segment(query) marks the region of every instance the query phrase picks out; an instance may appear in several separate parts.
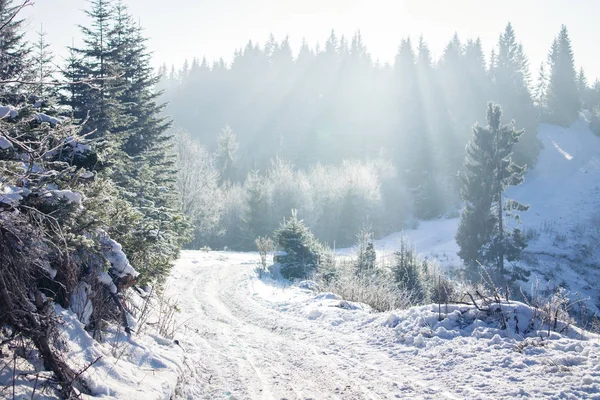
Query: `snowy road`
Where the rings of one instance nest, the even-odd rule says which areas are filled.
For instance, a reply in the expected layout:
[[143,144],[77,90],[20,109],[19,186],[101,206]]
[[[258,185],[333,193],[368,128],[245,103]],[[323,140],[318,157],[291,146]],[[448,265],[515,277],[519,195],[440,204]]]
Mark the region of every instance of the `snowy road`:
[[[185,372],[176,397],[187,399],[513,399],[600,399],[600,343],[597,336],[585,334],[589,340],[581,340],[579,331],[570,329],[569,337],[555,333],[539,342],[539,337],[546,332],[534,332],[526,342],[511,330],[501,330],[495,324],[478,320],[465,322],[468,306],[455,306],[439,321],[436,307],[426,306],[390,313],[370,313],[360,310],[346,310],[335,306],[337,300],[294,287],[283,288],[274,283],[257,279],[254,270],[258,256],[252,253],[204,252],[185,251],[174,270],[168,291],[179,298],[182,324],[175,337],[186,353]],[[529,321],[521,318],[521,332]]]
[[340,335],[316,322],[305,320],[274,310],[267,301],[254,293],[249,276],[254,266],[243,262],[253,262],[257,259],[250,254],[220,253],[205,254],[187,251],[176,270],[170,289],[180,295],[184,326],[180,329],[179,340],[187,355],[186,365],[189,369],[180,394],[183,398],[288,399],[316,399],[463,398],[434,382],[415,378],[415,371],[407,365],[368,345],[366,339],[359,334]]

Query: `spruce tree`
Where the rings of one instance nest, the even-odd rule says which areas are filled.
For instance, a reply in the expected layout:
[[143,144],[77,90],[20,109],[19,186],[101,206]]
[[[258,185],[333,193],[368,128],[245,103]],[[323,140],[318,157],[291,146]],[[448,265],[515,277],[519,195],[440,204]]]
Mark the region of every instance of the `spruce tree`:
[[545,62],[542,62],[538,71],[538,76],[534,91],[534,97],[535,104],[542,114],[544,112],[546,105],[547,88],[548,84],[548,79],[545,67]]
[[217,148],[215,158],[222,182],[229,181],[233,181],[235,176],[235,166],[237,154],[239,146],[235,133],[228,124],[219,133],[217,139]]
[[71,89],[70,105],[72,108],[73,116],[77,122],[86,121],[83,133],[97,140],[102,160],[97,167],[102,168],[116,164],[121,159],[120,148],[125,139],[127,133],[124,127],[128,121],[123,112],[124,105],[117,100],[123,88],[116,78],[121,75],[123,66],[117,63],[114,58],[115,49],[110,47],[116,33],[113,27],[114,9],[112,0],[91,0],[90,9],[85,11],[86,15],[91,19],[91,23],[79,26],[83,37],[83,47],[70,47],[73,56],[68,59],[69,64],[64,70],[65,78],[69,80],[87,80],[90,84]]
[[519,164],[531,167],[535,164],[541,148],[541,144],[537,137],[538,125],[534,105],[529,88],[531,80],[528,61],[522,46],[517,40],[515,32],[510,22],[500,37],[498,43],[498,50],[494,72],[494,76],[492,96],[493,101],[504,106],[504,113],[507,118],[517,120],[524,128],[524,133],[514,150],[514,159]]
[[464,170],[460,177],[462,182],[461,196],[465,204],[456,236],[460,250],[458,254],[466,264],[471,279],[476,279],[477,264],[487,265],[491,263],[495,266],[494,277],[500,281],[504,279],[506,271],[504,264],[505,259],[512,261],[518,259],[525,243],[519,229],[510,230],[505,224],[505,217],[520,211],[525,211],[529,207],[512,200],[504,200],[504,191],[510,186],[516,186],[523,182],[525,169],[512,162],[511,156],[513,147],[522,135],[524,131],[516,131],[513,125],[501,125],[502,110],[499,106],[489,103],[487,111],[487,127],[481,127],[476,124],[473,129],[473,136],[467,148],[468,155],[465,161]]
[[577,83],[577,76],[575,68],[574,57],[569,36],[566,26],[563,25],[560,32],[554,42],[549,53],[550,71],[550,75],[547,98],[548,108],[548,122],[564,126],[568,126],[576,120],[581,107]]
[[84,37],[84,44],[81,48],[71,47],[68,63],[63,73],[68,80],[89,80],[91,85],[70,85],[62,100],[72,107],[75,120],[86,121],[83,130],[98,142],[103,150],[101,162],[94,165],[101,175],[110,179],[116,183],[119,197],[133,207],[138,214],[136,221],[116,234],[133,265],[142,273],[144,281],[165,277],[190,229],[179,208],[176,186],[177,174],[169,129],[171,122],[160,114],[165,106],[157,101],[160,92],[153,91],[158,79],[150,65],[150,56],[140,27],[135,24],[123,3],[104,0],[93,0],[87,14],[92,20],[91,24],[80,27]]
[[121,74],[115,79],[114,86],[120,88],[115,99],[122,105],[123,122],[119,123],[119,130],[127,133],[120,149],[125,160],[115,178],[120,187],[121,196],[131,203],[143,216],[134,232],[130,250],[130,260],[139,265],[138,269],[148,279],[164,277],[177,257],[179,249],[190,233],[187,224],[183,218],[176,192],[177,171],[175,165],[175,156],[172,151],[172,135],[168,132],[172,122],[161,114],[165,106],[157,101],[161,93],[153,90],[159,79],[150,65],[151,56],[146,47],[146,39],[143,35],[142,28],[134,22],[125,5],[120,0],[115,7],[113,26],[114,34],[110,37],[109,46],[112,50],[110,57],[111,61],[120,66]]
[[40,99],[46,101],[57,98],[57,85],[49,85],[45,84],[51,79],[56,71],[52,64],[54,55],[46,38],[47,34],[42,27],[38,33],[38,39],[32,52],[32,57],[34,76],[34,80],[40,84],[34,86],[34,95]]
[[304,279],[310,277],[312,273],[316,271],[321,261],[321,257],[324,253],[322,245],[317,240],[309,229],[305,225],[303,221],[298,219],[296,210],[292,210],[292,216],[286,220],[274,234],[274,238],[278,247],[287,254],[280,258],[282,276],[287,279],[293,279],[297,278]]
[[589,91],[587,79],[584,71],[582,66],[578,72],[577,81],[577,86],[580,102],[583,109],[589,109]]
[[[15,5],[14,0],[0,0],[0,25],[3,29],[0,32],[0,81],[6,81],[15,80],[28,81],[34,79],[34,74],[32,70],[32,63],[30,62],[31,48],[24,38],[25,36],[25,31],[24,27],[25,21],[16,15],[20,5]],[[15,104],[22,99],[18,98],[31,89],[26,86],[16,83],[5,83],[0,86],[0,96],[3,100],[3,104]]]
[[375,269],[376,255],[373,237],[373,232],[369,229],[363,227],[357,235],[357,246],[356,275],[361,276],[365,276],[373,273]]

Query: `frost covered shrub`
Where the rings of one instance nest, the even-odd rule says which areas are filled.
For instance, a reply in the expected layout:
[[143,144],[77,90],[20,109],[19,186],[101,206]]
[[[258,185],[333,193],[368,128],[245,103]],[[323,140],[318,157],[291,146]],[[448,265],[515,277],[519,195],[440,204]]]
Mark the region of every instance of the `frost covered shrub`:
[[273,240],[269,237],[259,237],[255,239],[255,243],[261,260],[261,265],[263,269],[267,269],[267,255],[274,250],[274,245]]
[[278,258],[281,265],[281,273],[284,278],[289,279],[293,279],[300,278],[305,279],[311,276],[313,272],[317,269],[324,251],[323,247],[317,240],[309,229],[304,225],[303,221],[298,219],[296,210],[292,210],[292,216],[286,220],[274,234],[275,241],[278,247],[287,254]]
[[394,283],[393,278],[387,269],[383,268],[377,268],[368,274],[356,275],[353,261],[349,261],[341,264],[336,270],[335,279],[326,280],[319,273],[318,278],[318,283],[322,290],[334,293],[339,295],[345,300],[364,303],[369,305],[375,310],[380,312],[408,308],[414,304],[412,293],[399,287]]
[[302,215],[308,216],[312,216],[312,204],[313,200],[311,194],[312,189],[310,183],[304,174],[300,171],[296,171],[291,163],[285,161],[279,158],[275,158],[272,162],[265,179],[265,193],[268,204],[268,214],[267,218],[270,230],[276,229],[283,217],[289,214],[290,210],[295,209]]
[[355,267],[357,276],[368,274],[374,271],[376,260],[376,255],[373,238],[373,234],[370,230],[363,228],[357,236],[358,239],[357,246]]
[[423,262],[419,258],[413,245],[409,242],[407,238],[403,237],[400,240],[400,249],[395,253],[394,262],[392,268],[394,279],[399,288],[408,291],[412,293],[417,303],[421,303],[425,300],[427,295],[425,286]]
[[600,136],[600,111],[596,111],[594,112],[593,112],[591,117],[590,120],[590,128],[592,132],[599,136]]
[[219,187],[220,176],[215,164],[214,156],[196,142],[185,132],[176,132],[175,137],[175,145],[174,149],[177,156],[177,184],[180,206],[183,212],[194,225],[194,237],[190,244],[190,248],[198,248],[210,241],[210,239],[223,235],[222,217],[227,204],[225,197],[226,188]]

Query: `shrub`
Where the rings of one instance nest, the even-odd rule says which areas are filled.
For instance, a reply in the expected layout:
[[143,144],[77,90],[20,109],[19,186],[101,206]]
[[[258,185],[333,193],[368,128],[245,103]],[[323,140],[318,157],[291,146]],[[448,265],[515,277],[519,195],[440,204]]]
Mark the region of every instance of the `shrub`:
[[411,292],[398,287],[387,270],[380,268],[376,268],[370,274],[356,275],[354,267],[354,261],[348,261],[336,269],[336,274],[335,279],[325,280],[318,276],[317,280],[322,290],[331,292],[340,295],[344,300],[359,302],[367,304],[375,310],[381,312],[407,308],[414,304],[414,299]]
[[255,241],[259,254],[261,261],[262,268],[266,270],[267,264],[267,257],[268,253],[274,251],[274,244],[273,240],[269,237],[259,237]]
[[421,303],[426,299],[426,290],[423,277],[423,263],[419,259],[413,245],[409,242],[407,238],[402,237],[400,241],[400,248],[395,254],[394,263],[392,267],[393,278],[398,287],[402,289],[413,293],[416,302]]
[[319,264],[321,255],[323,254],[323,246],[316,239],[310,230],[304,225],[303,221],[298,219],[296,210],[292,210],[292,217],[286,220],[275,233],[275,241],[278,247],[287,254],[278,259],[282,265],[281,270],[282,276],[287,279],[302,278],[308,278],[316,269]]

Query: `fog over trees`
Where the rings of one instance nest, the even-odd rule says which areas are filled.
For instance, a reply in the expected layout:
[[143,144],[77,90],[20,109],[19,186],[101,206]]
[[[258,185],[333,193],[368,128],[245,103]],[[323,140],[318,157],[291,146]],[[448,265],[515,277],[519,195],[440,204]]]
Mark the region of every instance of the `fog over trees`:
[[[461,205],[458,176],[466,156],[466,149],[475,121],[485,126],[487,102],[494,102],[502,107],[502,123],[524,130],[511,156],[516,165],[533,168],[541,147],[537,134],[539,123],[550,122],[566,126],[575,121],[582,107],[593,109],[600,86],[589,86],[582,69],[578,76],[566,26],[562,26],[536,78],[514,28],[508,22],[495,47],[486,52],[478,38],[451,37],[440,59],[433,59],[425,38],[401,38],[393,65],[373,61],[359,31],[351,37],[337,36],[334,30],[321,45],[305,42],[294,52],[287,37],[279,40],[271,35],[263,44],[250,42],[236,51],[230,66],[221,60],[209,64],[205,58],[192,58],[180,68],[162,65],[158,86],[168,104],[165,112],[174,118],[177,128],[203,147],[197,156],[219,176],[213,202],[218,202],[221,216],[209,218],[216,224],[211,234],[197,232],[196,245],[240,247],[252,246],[253,236],[270,234],[293,207],[321,239],[332,245],[350,245],[361,227],[368,226],[379,236],[411,226],[412,220],[456,216]],[[204,226],[202,211],[190,216]]]

